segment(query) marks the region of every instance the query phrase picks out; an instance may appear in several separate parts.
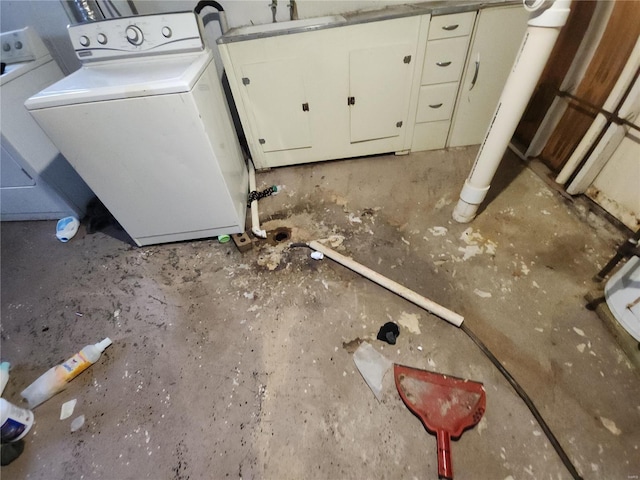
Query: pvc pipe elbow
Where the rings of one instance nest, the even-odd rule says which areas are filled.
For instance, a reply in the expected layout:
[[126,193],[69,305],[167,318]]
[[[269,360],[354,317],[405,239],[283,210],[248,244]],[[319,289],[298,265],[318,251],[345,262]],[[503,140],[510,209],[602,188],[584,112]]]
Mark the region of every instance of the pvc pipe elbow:
[[523,5],[526,10],[532,14],[528,22],[528,26],[558,28],[564,26],[570,13],[570,0],[523,0]]
[[267,234],[265,230],[261,230],[260,228],[253,227],[255,228],[252,228],[252,233],[257,237],[265,239],[267,238]]

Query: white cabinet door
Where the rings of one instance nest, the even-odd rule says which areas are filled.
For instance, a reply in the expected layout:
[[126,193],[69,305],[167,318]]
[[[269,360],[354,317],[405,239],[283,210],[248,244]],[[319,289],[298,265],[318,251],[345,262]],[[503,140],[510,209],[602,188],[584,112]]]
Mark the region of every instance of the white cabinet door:
[[351,142],[357,142],[399,136],[406,121],[413,69],[409,66],[415,49],[415,45],[403,44],[351,51],[349,55],[349,99],[344,99],[350,106]]
[[312,143],[309,122],[310,107],[305,91],[302,70],[297,59],[285,59],[245,65],[241,68],[243,76],[242,80],[250,101],[250,111],[253,116],[259,142],[264,152],[269,152],[310,147]]
[[481,143],[488,127],[504,85],[510,71],[526,30],[528,15],[522,6],[517,6],[485,8],[480,12],[471,46],[463,82],[461,86],[448,143],[452,147],[477,144]]

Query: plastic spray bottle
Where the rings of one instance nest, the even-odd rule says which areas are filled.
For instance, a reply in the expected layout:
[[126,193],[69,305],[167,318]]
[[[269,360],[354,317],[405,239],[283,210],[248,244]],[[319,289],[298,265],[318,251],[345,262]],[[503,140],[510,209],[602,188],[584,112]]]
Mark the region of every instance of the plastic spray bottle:
[[42,375],[24,390],[22,391],[21,396],[27,400],[30,408],[34,408],[66,388],[66,384],[98,360],[105,349],[112,344],[111,339],[107,338],[102,341],[93,345],[87,345],[79,352],[65,362],[50,369]]
[[2,394],[7,383],[9,378],[9,373],[10,363],[8,362],[3,362],[1,363],[0,364],[0,395]]

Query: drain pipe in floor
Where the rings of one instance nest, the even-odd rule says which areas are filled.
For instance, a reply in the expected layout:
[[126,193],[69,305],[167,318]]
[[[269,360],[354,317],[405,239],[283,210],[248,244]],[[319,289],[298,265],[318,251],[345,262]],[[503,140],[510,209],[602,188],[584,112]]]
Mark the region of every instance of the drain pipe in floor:
[[468,223],[475,218],[478,208],[485,198],[491,182],[546,64],[561,29],[568,17],[570,0],[523,0],[524,8],[531,13],[527,30],[514,64],[504,87],[494,115],[470,173],[462,189],[459,200],[453,212],[453,219],[460,223]]
[[[252,232],[256,237],[263,238],[267,238],[267,234],[265,230],[261,229],[260,225],[258,207],[258,201],[259,200],[255,199],[251,201],[250,207],[251,211],[252,227]],[[250,192],[256,192],[256,185],[255,168],[251,159],[249,159],[249,188]]]

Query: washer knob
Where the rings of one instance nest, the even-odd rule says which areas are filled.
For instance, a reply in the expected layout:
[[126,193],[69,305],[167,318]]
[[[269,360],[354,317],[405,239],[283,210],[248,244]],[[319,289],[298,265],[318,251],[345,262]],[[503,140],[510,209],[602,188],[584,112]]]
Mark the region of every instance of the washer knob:
[[16,41],[14,45],[17,50],[22,49],[23,45],[21,41],[17,40],[19,41]]
[[172,35],[172,31],[170,27],[168,27],[166,26],[162,28],[162,35],[166,38],[170,38]]
[[107,38],[105,34],[101,33],[99,35],[98,33],[97,39],[100,44],[105,45],[107,42]]
[[10,43],[6,42],[2,44],[2,47],[3,51],[8,52],[11,50],[11,46]]
[[90,39],[86,35],[82,35],[79,40],[80,44],[84,47],[88,47],[90,44]]
[[142,44],[144,40],[143,33],[140,28],[134,25],[131,25],[126,28],[125,33],[126,31],[127,40],[133,45],[138,46]]

